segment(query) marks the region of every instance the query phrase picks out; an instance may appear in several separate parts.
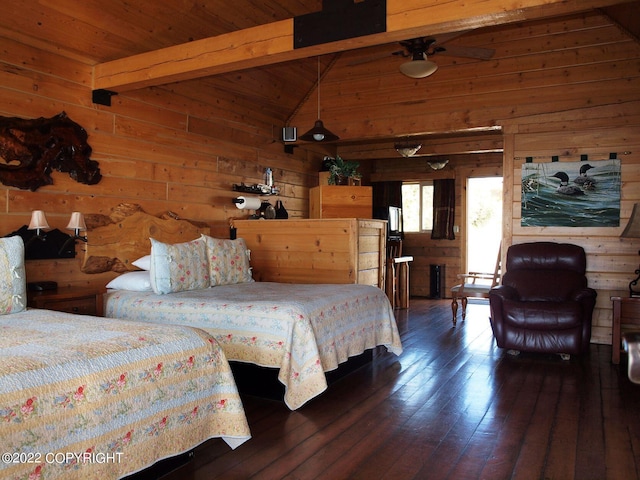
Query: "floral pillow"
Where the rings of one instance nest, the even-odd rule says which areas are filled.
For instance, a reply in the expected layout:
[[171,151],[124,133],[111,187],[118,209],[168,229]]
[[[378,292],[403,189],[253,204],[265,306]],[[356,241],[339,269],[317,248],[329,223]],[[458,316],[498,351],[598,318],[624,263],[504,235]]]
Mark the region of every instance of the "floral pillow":
[[26,277],[24,265],[24,244],[22,238],[18,236],[10,236],[12,237],[0,238],[0,314],[5,314],[16,313],[22,311],[26,308]]
[[155,294],[163,294],[182,291],[208,288],[210,284],[206,245],[204,239],[200,238],[189,242],[174,244],[166,244],[151,238],[151,251],[150,274],[151,285]]
[[210,272],[211,286],[226,285],[242,283],[253,282],[252,274],[250,264],[250,253],[243,238],[233,240],[225,239],[219,239],[204,235],[201,236],[206,242],[207,253]]

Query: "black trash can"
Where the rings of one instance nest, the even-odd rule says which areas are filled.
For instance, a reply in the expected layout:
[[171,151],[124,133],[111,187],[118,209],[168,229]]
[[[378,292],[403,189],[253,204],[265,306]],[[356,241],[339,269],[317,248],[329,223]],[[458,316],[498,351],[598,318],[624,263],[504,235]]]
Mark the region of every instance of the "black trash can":
[[443,298],[444,293],[445,279],[445,265],[430,264],[430,298],[435,299],[439,299]]

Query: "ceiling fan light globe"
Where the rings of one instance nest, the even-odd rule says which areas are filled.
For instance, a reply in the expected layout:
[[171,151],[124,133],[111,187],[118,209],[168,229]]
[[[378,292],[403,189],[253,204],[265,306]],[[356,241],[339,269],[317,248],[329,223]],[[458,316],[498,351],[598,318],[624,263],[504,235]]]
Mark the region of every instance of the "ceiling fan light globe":
[[438,67],[435,63],[430,61],[426,59],[415,59],[404,63],[400,65],[400,71],[406,76],[413,78],[424,78],[431,75],[436,71]]

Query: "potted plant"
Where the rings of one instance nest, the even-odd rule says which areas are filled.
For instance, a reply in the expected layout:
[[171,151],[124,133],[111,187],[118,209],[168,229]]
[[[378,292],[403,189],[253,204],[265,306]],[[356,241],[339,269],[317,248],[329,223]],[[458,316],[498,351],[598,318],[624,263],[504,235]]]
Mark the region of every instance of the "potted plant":
[[328,181],[329,185],[345,185],[349,183],[349,178],[360,178],[361,176],[357,171],[359,164],[358,162],[344,160],[338,154],[336,157],[327,159],[330,175]]

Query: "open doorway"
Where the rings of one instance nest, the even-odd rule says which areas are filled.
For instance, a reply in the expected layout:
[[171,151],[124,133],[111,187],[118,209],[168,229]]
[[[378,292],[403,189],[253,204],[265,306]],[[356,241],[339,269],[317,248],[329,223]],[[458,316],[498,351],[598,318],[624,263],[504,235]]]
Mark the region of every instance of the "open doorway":
[[502,237],[502,211],[503,177],[486,177],[468,178],[467,183],[467,203],[466,208],[467,216],[466,235],[467,245],[467,271],[493,273]]

